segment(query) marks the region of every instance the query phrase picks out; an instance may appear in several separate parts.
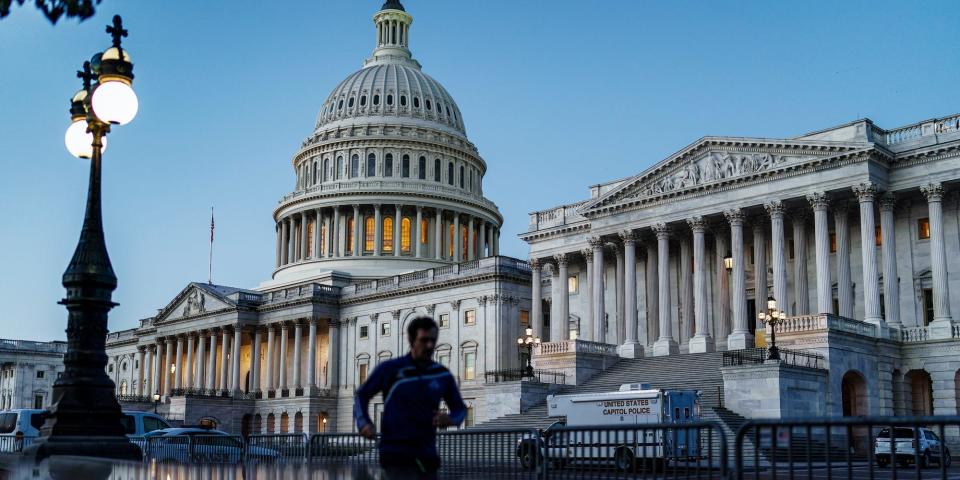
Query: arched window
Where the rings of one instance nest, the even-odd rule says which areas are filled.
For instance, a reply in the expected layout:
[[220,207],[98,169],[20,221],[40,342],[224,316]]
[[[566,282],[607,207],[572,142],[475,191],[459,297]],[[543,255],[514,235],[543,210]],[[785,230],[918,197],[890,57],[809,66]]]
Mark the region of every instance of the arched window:
[[459,185],[461,189],[463,189],[465,185],[465,178],[464,171],[465,173],[464,167],[462,164],[459,169]]
[[421,219],[420,238],[420,244],[427,244],[429,237],[428,233],[429,221],[425,218]]
[[303,433],[303,415],[299,410],[294,417],[294,433],[298,434]]
[[400,106],[406,106],[407,104],[407,98],[405,95],[401,95],[400,98]]
[[346,238],[346,246],[347,252],[352,253],[354,250],[354,232],[355,222],[353,217],[347,219]]
[[476,189],[474,183],[474,169],[470,168],[470,180],[469,184],[471,193],[472,192],[476,191]]
[[364,220],[364,252],[373,252],[375,244],[375,220],[373,216],[366,216]]
[[434,181],[437,182],[441,182],[441,162],[439,158],[436,158],[434,164]]
[[354,178],[359,177],[359,156],[355,154],[351,157],[350,168],[350,178]]
[[360,99],[360,106],[365,106],[366,104],[366,98],[367,98],[364,94]]
[[367,158],[366,171],[366,177],[373,177],[376,172],[376,156],[374,153],[370,153]]
[[426,109],[429,111],[433,110],[432,109],[431,99],[426,99]]
[[393,96],[392,94],[388,94],[386,98],[386,102],[388,106],[392,106],[393,104]]
[[343,170],[344,165],[343,164],[343,158],[342,156],[338,156],[336,162],[336,170],[334,173],[334,178],[335,180],[339,180],[341,178]]
[[385,155],[385,159],[383,177],[392,177],[393,171],[393,155],[389,153]]
[[119,395],[127,395],[127,384],[126,380],[122,380],[120,383],[119,390]]
[[338,106],[337,109],[340,110],[343,108],[343,101],[342,99],[338,102]]
[[401,253],[410,253],[411,249],[411,220],[408,216],[401,219]]
[[283,411],[280,418],[280,433],[290,433],[289,427],[289,417],[287,413]]
[[375,106],[379,105],[380,101],[380,97],[379,94],[375,94],[373,97],[373,105]]
[[275,416],[273,413],[269,413],[267,417],[267,433],[270,434],[276,433],[275,430],[276,426],[275,423],[276,421]]
[[402,167],[401,176],[404,178],[409,178],[410,174],[410,160],[409,155],[403,155],[402,160]]
[[448,162],[447,177],[447,181],[449,185],[454,185],[454,167],[452,162]]
[[317,256],[325,255],[326,248],[327,242],[327,230],[325,222],[321,222],[320,227],[320,250]]
[[426,180],[426,157],[420,156],[418,163],[418,178],[422,180]]
[[322,182],[326,182],[328,179],[329,163],[329,159],[324,159],[323,162],[323,166],[321,176],[322,174]]
[[413,104],[414,108],[420,108],[420,102],[419,97],[413,97]]
[[382,246],[383,252],[393,252],[394,244],[394,219],[390,215],[382,219],[383,228],[382,237]]

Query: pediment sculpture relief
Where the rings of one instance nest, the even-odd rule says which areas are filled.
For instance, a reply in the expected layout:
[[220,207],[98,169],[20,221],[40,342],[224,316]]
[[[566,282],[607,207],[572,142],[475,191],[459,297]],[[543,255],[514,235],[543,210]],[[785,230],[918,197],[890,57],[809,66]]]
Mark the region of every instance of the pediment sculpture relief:
[[694,160],[662,177],[640,187],[631,197],[643,197],[657,195],[708,183],[754,173],[774,168],[799,159],[804,161],[806,158],[764,153],[747,153],[711,152],[698,159]]
[[195,289],[190,294],[183,309],[182,314],[184,317],[205,312],[205,295],[197,290]]

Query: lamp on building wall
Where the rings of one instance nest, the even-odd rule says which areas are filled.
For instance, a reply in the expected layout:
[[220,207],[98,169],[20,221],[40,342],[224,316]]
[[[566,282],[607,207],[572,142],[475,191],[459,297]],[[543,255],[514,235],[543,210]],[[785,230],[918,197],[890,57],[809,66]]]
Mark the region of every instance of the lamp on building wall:
[[723,260],[725,269],[729,272],[733,270],[733,263],[732,254],[729,250]]
[[64,138],[67,149],[74,156],[91,160],[85,214],[78,244],[61,281],[67,295],[59,302],[68,309],[67,342],[63,373],[54,384],[51,404],[39,437],[24,453],[37,459],[60,455],[91,456],[119,459],[140,460],[142,455],[139,447],[129,441],[121,421],[122,412],[115,395],[115,384],[106,374],[107,357],[105,353],[108,313],[116,305],[111,297],[118,284],[105,246],[101,209],[101,162],[111,125],[124,125],[134,119],[138,109],[138,102],[132,87],[133,78],[131,56],[121,45],[121,39],[128,35],[119,16],[114,16],[112,24],[105,29],[112,37],[112,46],[91,58],[76,75],[83,81],[83,88],[72,97],[70,109],[71,123]]
[[160,402],[161,396],[159,393],[155,393],[153,396],[154,410],[155,415],[157,412],[158,405]]
[[523,354],[526,350],[526,366],[522,367],[521,372],[521,378],[533,377],[534,375],[532,364],[532,353],[534,345],[539,345],[541,342],[541,338],[533,336],[533,329],[529,327],[525,329],[524,334],[517,338],[517,342],[521,363],[523,363]]
[[758,320],[763,323],[771,326],[771,342],[768,348],[767,360],[780,360],[779,351],[776,345],[775,332],[777,327],[787,316],[786,312],[778,309],[776,300],[772,296],[767,299],[767,310],[758,313]]

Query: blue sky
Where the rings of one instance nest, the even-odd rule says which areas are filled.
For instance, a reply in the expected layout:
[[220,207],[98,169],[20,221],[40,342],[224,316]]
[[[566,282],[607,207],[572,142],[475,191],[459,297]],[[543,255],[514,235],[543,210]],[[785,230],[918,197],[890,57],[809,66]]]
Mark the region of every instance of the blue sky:
[[[104,220],[111,257],[120,282],[110,320],[111,330],[129,328],[164,305],[190,281],[206,281],[210,205],[217,206],[214,282],[249,288],[268,278],[273,267],[275,238],[271,213],[278,199],[294,187],[291,156],[311,130],[320,105],[341,79],[359,68],[374,46],[373,16],[381,0],[268,1],[103,1],[95,18],[50,25],[28,2],[0,22],[0,163],[0,338],[63,339],[67,311],[55,303],[65,294],[59,280],[76,244],[83,213],[88,163],[69,156],[63,145],[69,98],[80,86],[73,72],[93,53],[110,45],[103,29],[114,13],[122,14],[131,35],[124,41],[134,60],[140,113],[132,124],[114,129],[104,163]],[[632,175],[704,135],[786,137],[866,117],[888,128],[960,111],[954,91],[960,82],[960,1],[737,2],[629,1],[408,0],[403,3],[414,18],[410,47],[428,74],[439,80],[459,103],[469,135],[489,165],[484,190],[505,215],[502,254],[526,258],[527,248],[515,235],[526,228],[528,212],[586,198],[589,185]]]

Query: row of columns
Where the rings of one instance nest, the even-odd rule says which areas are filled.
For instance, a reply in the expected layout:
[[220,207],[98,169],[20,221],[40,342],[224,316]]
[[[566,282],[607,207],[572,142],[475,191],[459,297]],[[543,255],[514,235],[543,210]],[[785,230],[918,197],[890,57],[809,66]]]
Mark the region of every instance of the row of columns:
[[[394,204],[392,214],[394,218],[391,234],[390,253],[385,253],[384,210],[381,204],[364,205],[355,204],[345,213],[341,213],[341,207],[310,209],[290,214],[279,221],[276,228],[276,267],[299,262],[324,258],[355,257],[365,255],[425,258],[461,262],[499,254],[499,229],[497,225],[482,218],[451,210],[432,208],[430,213],[422,206],[415,206],[415,216],[403,216],[405,205]],[[372,251],[365,249],[366,234],[364,221],[371,213],[374,220],[374,247]],[[402,222],[405,218],[411,222],[408,239],[411,248],[407,252],[402,249]],[[432,215],[435,232],[422,231],[425,218],[429,222]],[[451,256],[449,226],[454,225],[454,232],[461,232],[453,236],[453,251]],[[467,229],[467,245],[463,244],[461,224]],[[421,242],[421,238],[432,238],[432,242]],[[427,246],[431,243],[435,246],[432,253]],[[352,221],[352,230],[347,231]]]
[[[863,289],[865,311],[863,320],[878,326],[900,328],[898,280],[893,211],[897,197],[891,193],[880,193],[875,184],[863,183],[852,188],[859,205],[860,217]],[[637,344],[636,257],[637,230],[631,229],[618,234],[618,238],[596,237],[589,239],[591,249],[581,252],[586,264],[589,305],[582,321],[579,339],[604,341],[607,337],[605,326],[604,246],[615,242],[617,259],[617,289],[624,304],[616,306],[625,324],[621,354],[634,357],[643,351]],[[832,199],[825,191],[806,195],[805,200],[813,211],[815,234],[816,284],[816,312],[835,313],[850,318],[854,316],[846,201],[833,203],[837,248],[836,253],[839,312],[833,312],[828,214]],[[732,262],[729,288],[721,282],[721,313],[726,313],[726,303],[732,312],[732,327],[727,339],[727,350],[748,348],[753,345],[753,335],[748,326],[744,251],[744,211],[737,208],[722,212],[726,225],[716,225],[718,256],[722,254],[728,237]],[[689,342],[690,353],[714,350],[714,335],[707,321],[707,264],[705,235],[709,225],[703,217],[696,216],[685,221],[693,238],[691,260],[688,247],[680,248],[681,296],[692,290],[692,313],[695,331]],[[670,355],[679,350],[672,331],[670,253],[671,226],[660,222],[649,227],[656,239],[656,246],[648,247],[648,263],[656,264],[656,292],[647,291],[647,302],[657,313],[657,336],[653,346],[655,355]],[[928,201],[935,324],[950,325],[952,321],[949,305],[942,211],[943,185],[935,183],[922,186],[921,191]],[[762,206],[768,217],[772,241],[773,296],[786,309],[787,277],[785,229],[786,206],[782,200],[772,200]],[[803,210],[792,212],[794,243],[794,292],[796,303],[791,315],[808,315],[808,300],[805,216]],[[551,322],[551,342],[566,340],[569,300],[566,285],[567,254],[557,254],[552,260],[557,266],[557,278],[564,283],[563,288],[554,288],[553,304],[559,305]],[[754,265],[758,306],[767,298],[765,222],[754,222]],[[878,201],[882,236],[883,272],[886,319],[881,317],[880,294],[875,242],[875,207]],[[540,283],[543,259],[532,259],[533,299],[542,298]],[[543,315],[539,300],[534,302],[531,311],[534,332],[542,333]],[[729,227],[729,236],[722,234],[723,227]],[[725,269],[720,269],[723,281],[727,276]],[[724,326],[726,318],[721,317],[718,323]]]
[[[168,397],[174,389],[193,389],[213,391],[240,391],[240,349],[245,329],[252,342],[249,391],[253,392],[308,388],[317,388],[317,321],[313,319],[302,321],[281,322],[263,327],[244,328],[239,326],[222,327],[195,333],[157,338],[157,344],[138,347],[137,395],[161,394]],[[337,322],[330,322],[329,335],[327,388],[337,385],[339,329]],[[308,328],[307,370],[305,380],[301,377],[301,345],[304,325]],[[290,330],[293,330],[293,362],[292,378],[287,377],[287,350],[290,343]],[[261,345],[266,332],[265,384],[260,386],[261,370]],[[219,346],[220,370],[217,369],[218,341]],[[152,391],[144,390],[145,382]]]

